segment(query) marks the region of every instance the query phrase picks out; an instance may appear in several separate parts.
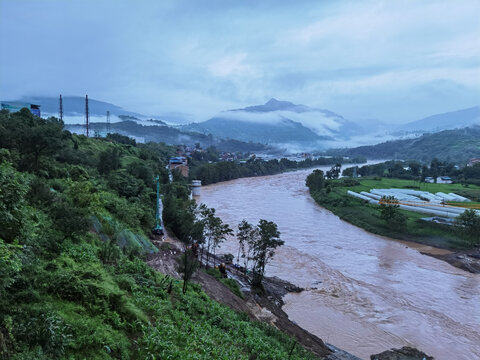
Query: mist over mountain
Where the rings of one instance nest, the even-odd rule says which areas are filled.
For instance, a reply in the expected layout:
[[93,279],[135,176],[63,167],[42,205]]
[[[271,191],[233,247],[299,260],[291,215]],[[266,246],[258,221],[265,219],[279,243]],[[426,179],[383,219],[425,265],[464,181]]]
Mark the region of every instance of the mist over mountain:
[[474,125],[480,125],[480,106],[473,107],[450,112],[433,115],[425,118],[407,123],[399,126],[397,130],[412,131],[421,131],[432,132],[453,129],[463,128]]
[[352,148],[335,149],[327,151],[327,155],[342,156],[364,156],[370,159],[391,159],[396,158],[406,160],[416,160],[424,162],[428,162],[435,158],[444,161],[453,162],[463,166],[468,160],[479,156],[480,152],[480,126],[476,125],[462,129],[446,130],[440,132],[430,133],[426,133],[418,137],[410,139],[386,141],[379,144]]
[[338,139],[347,139],[351,136],[363,133],[362,128],[356,124],[329,110],[317,109],[304,105],[295,104],[287,101],[280,101],[273,98],[264,104],[221,112],[216,116],[204,122],[190,124],[184,127],[186,129],[244,141],[253,141],[272,144],[299,143],[311,146],[315,144],[318,148],[324,148],[323,141],[334,141]]
[[[106,132],[106,112],[110,111],[111,130],[135,138],[139,141],[161,141],[171,144],[193,144],[198,142],[206,146],[214,145],[226,140],[237,141],[233,147],[257,149],[259,143],[294,152],[321,150],[329,148],[349,148],[379,144],[386,142],[392,143],[389,149],[402,145],[394,140],[410,141],[428,132],[432,133],[447,129],[460,129],[480,123],[480,106],[434,115],[398,126],[384,123],[375,119],[369,119],[353,122],[330,110],[313,108],[306,105],[283,101],[272,98],[264,104],[223,111],[207,121],[185,125],[171,125],[170,120],[184,119],[182,112],[172,113],[170,117],[160,120],[138,113],[126,110],[114,104],[89,98],[89,115],[92,130],[101,134]],[[72,131],[82,133],[85,109],[85,98],[81,96],[63,96],[64,120],[67,128]],[[34,103],[41,105],[42,116],[58,116],[59,100],[55,97],[23,97],[17,101]],[[392,150],[389,155],[396,152]]]

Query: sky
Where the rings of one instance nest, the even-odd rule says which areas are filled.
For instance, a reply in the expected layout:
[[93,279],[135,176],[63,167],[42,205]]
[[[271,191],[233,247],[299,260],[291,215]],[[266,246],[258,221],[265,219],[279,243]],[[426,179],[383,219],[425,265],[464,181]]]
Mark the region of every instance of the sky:
[[480,0],[435,1],[423,0],[370,1],[286,0],[144,0],[140,1],[112,0],[0,0],[0,100],[10,100],[25,96],[79,95],[116,104],[127,110],[149,115],[179,115],[190,121],[203,121],[223,110],[264,103],[272,97],[335,112],[351,120],[377,119],[386,123],[403,123],[434,114],[480,105]]

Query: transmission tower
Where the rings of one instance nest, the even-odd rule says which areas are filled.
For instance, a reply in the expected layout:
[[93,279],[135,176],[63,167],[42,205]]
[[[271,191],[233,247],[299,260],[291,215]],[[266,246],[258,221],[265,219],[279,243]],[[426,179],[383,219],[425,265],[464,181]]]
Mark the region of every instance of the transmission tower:
[[63,120],[63,101],[62,96],[60,93],[59,102],[59,117],[62,122]]
[[85,122],[86,132],[86,136],[89,137],[89,116],[88,99],[88,95],[86,95],[85,102]]
[[107,130],[107,136],[109,132],[110,134],[110,111],[107,111],[106,115],[107,117],[107,126],[106,124]]

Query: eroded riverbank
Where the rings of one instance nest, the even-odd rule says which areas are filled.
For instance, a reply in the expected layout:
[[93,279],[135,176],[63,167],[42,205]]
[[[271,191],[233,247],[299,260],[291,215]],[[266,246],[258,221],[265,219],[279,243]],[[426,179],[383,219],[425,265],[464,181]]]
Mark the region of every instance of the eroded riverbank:
[[[402,243],[368,233],[341,220],[330,212],[316,205],[310,197],[304,184],[305,178],[310,170],[265,177],[242,179],[203,187],[200,201],[216,209],[221,218],[234,227],[244,218],[254,223],[263,218],[277,222],[286,244],[278,252],[267,272],[307,289],[302,294],[290,294],[285,297],[285,312],[300,325],[326,341],[366,359],[371,354],[383,351],[391,347],[414,346],[440,359],[471,359],[480,357],[480,312],[478,306],[480,302],[480,287],[478,275],[470,274],[432,257],[423,255],[418,251]],[[233,238],[222,245],[221,252],[237,253],[237,243]]]

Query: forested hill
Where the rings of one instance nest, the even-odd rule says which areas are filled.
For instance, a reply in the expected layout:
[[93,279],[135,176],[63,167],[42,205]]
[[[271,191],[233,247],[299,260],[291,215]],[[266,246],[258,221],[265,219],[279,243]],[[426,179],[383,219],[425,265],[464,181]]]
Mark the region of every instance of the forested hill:
[[[198,143],[205,148],[213,146],[223,151],[241,151],[245,152],[252,151],[270,151],[272,149],[265,145],[258,143],[246,142],[230,139],[222,139],[208,134],[203,134],[196,132],[183,131],[171,126],[151,122],[153,125],[140,124],[135,121],[129,120],[117,122],[111,124],[110,132],[117,133],[126,136],[132,136],[145,142],[162,142],[172,145],[182,144],[192,146]],[[106,133],[107,123],[91,123],[89,128],[92,133]],[[66,125],[66,129],[78,133],[84,133],[85,129],[83,125]]]
[[460,165],[464,165],[469,159],[473,158],[480,157],[480,126],[473,126],[468,128],[455,130],[450,130],[429,134],[425,134],[418,138],[413,139],[390,141],[375,145],[369,146],[364,146],[347,149],[334,149],[327,152],[330,155],[343,156],[364,156],[371,159],[389,159],[394,158],[416,160],[424,162],[429,162],[435,158],[444,161],[453,162]]
[[210,299],[198,286],[191,286],[184,294],[178,281],[147,266],[143,260],[146,255],[158,251],[148,238],[154,224],[155,194],[155,175],[159,175],[162,193],[169,202],[167,226],[182,231],[182,236],[189,236],[192,202],[188,197],[188,187],[180,175],[176,174],[170,184],[165,168],[166,160],[175,152],[175,148],[155,143],[140,145],[120,135],[104,138],[89,138],[63,130],[63,124],[55,118],[43,119],[33,116],[26,108],[16,113],[0,112],[0,359],[24,360],[91,359],[249,359],[258,358],[284,360],[291,354],[291,359],[314,359],[312,355],[298,346],[292,354],[292,339],[270,326],[255,322]]

